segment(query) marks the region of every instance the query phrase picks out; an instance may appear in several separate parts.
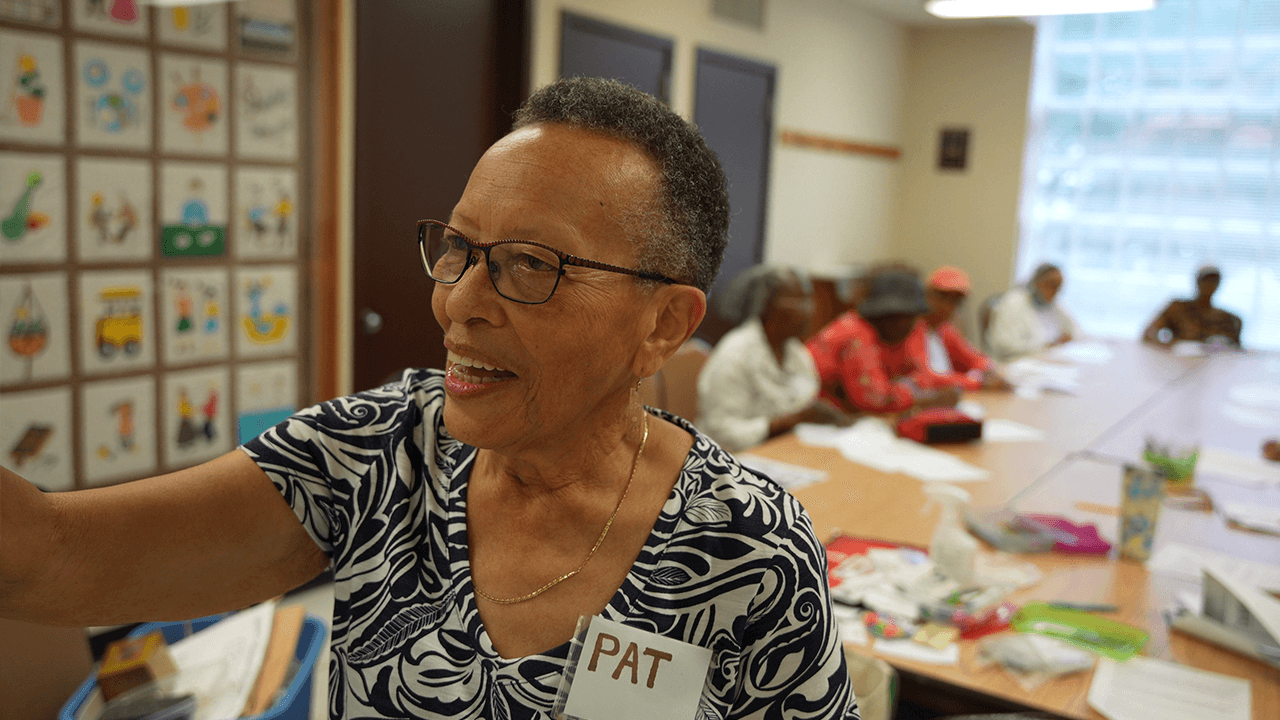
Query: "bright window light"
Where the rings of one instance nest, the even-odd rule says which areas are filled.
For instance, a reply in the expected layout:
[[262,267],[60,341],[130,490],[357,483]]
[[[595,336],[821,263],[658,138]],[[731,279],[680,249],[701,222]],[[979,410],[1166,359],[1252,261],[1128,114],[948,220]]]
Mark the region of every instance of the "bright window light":
[[1155,6],[1155,0],[927,0],[925,10],[939,18],[1016,17],[1071,14],[1085,14],[1150,10]]

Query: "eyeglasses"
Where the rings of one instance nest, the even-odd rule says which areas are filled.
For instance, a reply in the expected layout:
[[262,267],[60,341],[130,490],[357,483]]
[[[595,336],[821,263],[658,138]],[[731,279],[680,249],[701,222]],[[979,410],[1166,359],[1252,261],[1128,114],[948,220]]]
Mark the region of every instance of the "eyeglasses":
[[502,297],[522,304],[539,304],[547,302],[555,291],[566,267],[572,265],[628,275],[669,284],[686,284],[660,274],[625,268],[578,257],[535,242],[515,240],[501,240],[489,243],[476,243],[442,221],[423,220],[418,222],[418,240],[422,265],[429,277],[442,284],[456,284],[469,267],[477,262],[479,253],[483,253],[489,276],[494,287]]

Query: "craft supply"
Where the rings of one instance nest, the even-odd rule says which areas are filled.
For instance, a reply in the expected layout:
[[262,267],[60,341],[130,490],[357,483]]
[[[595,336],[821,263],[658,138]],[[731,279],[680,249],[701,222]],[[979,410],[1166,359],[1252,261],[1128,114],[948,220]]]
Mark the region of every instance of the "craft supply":
[[1113,613],[1118,611],[1118,606],[1114,604],[1104,603],[1084,603],[1061,600],[1053,600],[1046,603],[1054,607],[1076,610],[1084,612],[1102,612]]
[[163,635],[159,630],[140,637],[125,638],[110,644],[105,651],[98,677],[98,684],[104,699],[108,701],[132,689],[137,688],[174,673],[176,668]]
[[1139,652],[1149,638],[1148,633],[1142,629],[1082,611],[1058,607],[1038,602],[1024,605],[1013,619],[1011,625],[1016,631],[1037,633],[1058,638],[1070,643],[1117,660],[1124,661]]
[[914,641],[940,651],[955,641],[959,634],[959,629],[935,623],[926,623],[911,637]]

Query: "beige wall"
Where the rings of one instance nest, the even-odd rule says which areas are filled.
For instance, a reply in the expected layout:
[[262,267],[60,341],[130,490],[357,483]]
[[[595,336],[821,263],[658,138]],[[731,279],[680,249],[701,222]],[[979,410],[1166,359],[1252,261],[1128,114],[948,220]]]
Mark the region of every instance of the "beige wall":
[[[1011,282],[1018,241],[1018,206],[1029,86],[1035,29],[1029,25],[908,30],[906,92],[903,112],[901,180],[896,199],[895,239],[900,257],[927,272],[939,264],[953,264],[967,269],[974,281],[974,291],[962,323],[971,329],[976,308],[983,298],[1006,289]],[[940,128],[953,126],[971,129],[968,166],[963,172],[936,168]]]
[[[907,30],[839,0],[791,0],[767,3],[763,32],[711,17],[709,0],[535,0],[533,16],[533,85],[538,88],[558,77],[561,11],[566,10],[675,40],[671,106],[685,117],[692,118],[696,48],[703,47],[774,65],[778,69],[774,133],[783,128],[891,145],[900,142]],[[899,167],[891,161],[782,147],[774,140],[766,230],[766,260],[799,264],[823,274],[892,255],[894,213]]]

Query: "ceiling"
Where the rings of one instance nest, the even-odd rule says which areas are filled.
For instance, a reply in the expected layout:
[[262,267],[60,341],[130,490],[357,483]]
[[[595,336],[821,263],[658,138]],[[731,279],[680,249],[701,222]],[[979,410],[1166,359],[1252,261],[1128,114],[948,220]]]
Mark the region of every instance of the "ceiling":
[[902,25],[913,26],[925,26],[998,24],[998,25],[1021,24],[1026,22],[1018,18],[991,18],[958,20],[937,18],[924,11],[924,0],[844,0],[844,2]]

